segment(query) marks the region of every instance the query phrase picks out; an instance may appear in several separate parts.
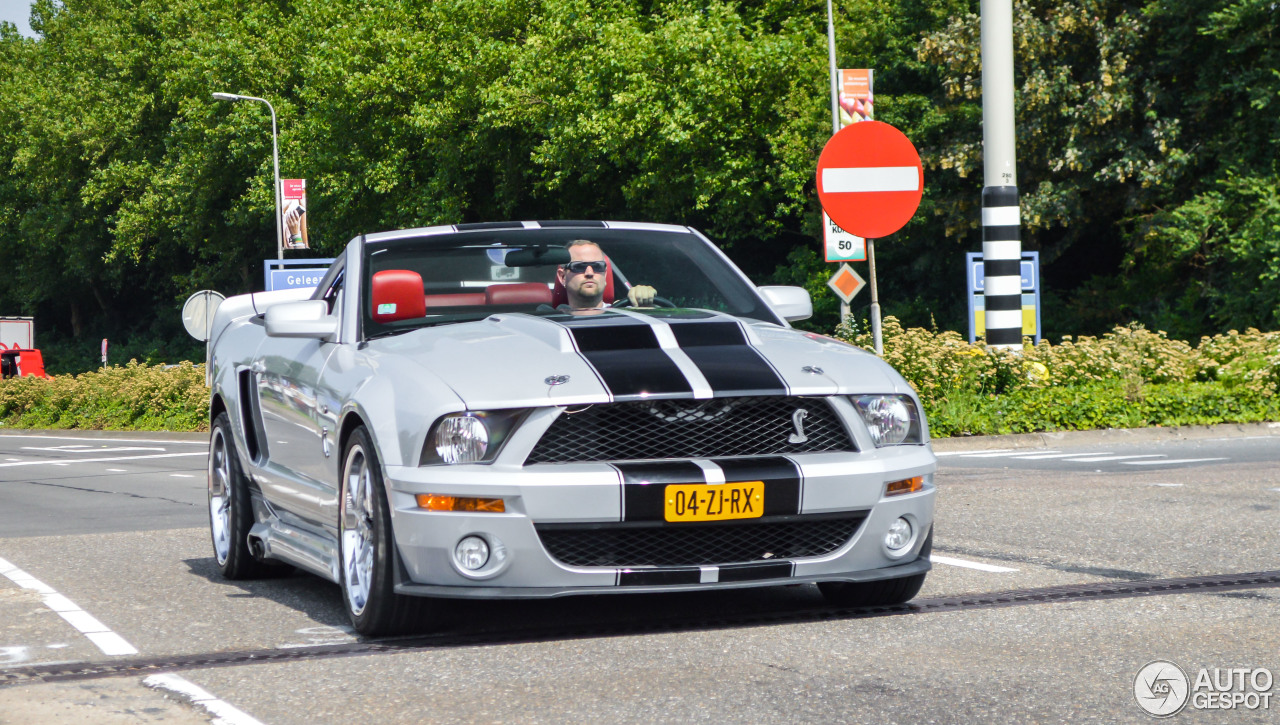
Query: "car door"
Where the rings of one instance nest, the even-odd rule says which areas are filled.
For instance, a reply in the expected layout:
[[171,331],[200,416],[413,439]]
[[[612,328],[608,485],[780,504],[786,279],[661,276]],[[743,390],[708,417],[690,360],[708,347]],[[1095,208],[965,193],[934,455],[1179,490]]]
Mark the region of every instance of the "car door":
[[[320,378],[328,360],[341,346],[342,342],[303,338],[268,337],[263,340],[257,355],[256,391],[266,443],[267,461],[263,469],[264,491],[273,504],[309,523],[318,525],[325,521],[336,495],[332,445],[334,440],[334,392],[322,389]],[[342,315],[340,273],[323,296],[331,302],[331,314]]]

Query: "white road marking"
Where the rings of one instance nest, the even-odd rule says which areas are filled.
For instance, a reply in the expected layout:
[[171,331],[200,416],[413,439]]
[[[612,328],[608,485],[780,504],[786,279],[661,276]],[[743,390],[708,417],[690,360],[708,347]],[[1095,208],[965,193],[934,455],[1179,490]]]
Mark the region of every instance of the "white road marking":
[[42,595],[42,602],[88,638],[108,656],[137,654],[138,651],[98,620],[50,587],[1,557],[0,559],[0,574],[8,578],[20,587],[38,592]]
[[88,446],[72,445],[67,446],[44,447],[22,446],[22,450],[74,453],[101,453],[135,451],[163,451],[167,449],[158,447],[125,446],[96,448]]
[[[88,638],[106,655],[113,656],[138,654],[137,650],[123,638],[109,629],[93,616],[81,609],[66,597],[5,559],[0,558],[0,573],[22,588],[36,591],[42,595],[42,602]],[[259,721],[179,676],[170,674],[148,676],[143,682],[151,687],[162,687],[189,698],[192,704],[201,706],[217,718],[214,722],[236,725],[262,725]]]
[[[82,459],[75,460],[74,463],[91,463],[115,461],[124,461],[192,456],[207,456],[207,451],[148,455],[138,456],[126,456]],[[7,467],[38,465],[67,465],[66,461],[40,460],[38,461],[25,461],[13,463],[0,463],[0,468]]]
[[[208,442],[203,440],[144,439],[124,438],[120,439],[95,437],[91,440],[98,441],[128,443],[152,443],[186,445],[195,445],[208,446]],[[87,439],[83,436],[67,436],[31,435],[4,433],[0,433],[0,441],[9,438],[19,438],[49,440],[73,440],[82,442]]]
[[823,193],[917,191],[920,187],[920,173],[918,168],[913,166],[900,167],[875,167],[823,168],[822,173]]
[[1092,462],[1123,461],[1128,459],[1149,458],[1165,458],[1164,454],[1141,454],[1139,455],[1116,455],[1094,456],[1079,458],[1073,458],[1065,459],[1071,462]]
[[[964,454],[963,457],[970,458],[984,458],[1007,457],[1012,457],[1020,454],[1010,452],[991,452],[987,453],[976,453]],[[1046,451],[1046,453],[1055,453],[1058,451]]]
[[995,573],[1006,573],[1019,571],[1017,569],[1004,567],[942,556],[932,555],[929,557],[931,562]]
[[194,475],[190,474],[182,474],[174,473],[176,474],[171,474],[170,473],[171,477],[190,478],[194,477]]
[[1024,455],[1016,455],[1011,457],[1022,460],[1035,460],[1046,459],[1069,458],[1076,456],[1108,455],[1112,452],[1092,452],[1088,453],[1055,453]]
[[143,681],[145,685],[154,689],[164,689],[177,694],[186,699],[193,705],[199,706],[214,716],[213,722],[228,725],[263,725],[256,719],[191,682],[174,674],[161,674],[146,677]]
[[987,453],[1008,452],[1014,449],[982,449],[984,450],[968,451],[955,451],[935,452],[935,456],[939,457],[954,456],[971,455]]
[[1162,487],[1181,487],[1185,484],[1178,483],[1155,483],[1151,486]]
[[1128,461],[1122,462],[1128,465],[1151,465],[1174,464],[1227,460],[1225,457],[1217,457],[1214,458],[1178,459],[1171,459],[1151,461]]
[[106,469],[104,469],[108,472],[126,472],[126,469],[110,468]]

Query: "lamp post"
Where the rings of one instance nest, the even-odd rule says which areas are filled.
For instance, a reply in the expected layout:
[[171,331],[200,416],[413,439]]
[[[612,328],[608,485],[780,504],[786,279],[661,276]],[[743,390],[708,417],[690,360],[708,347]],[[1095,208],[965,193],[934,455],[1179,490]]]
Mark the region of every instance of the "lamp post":
[[277,242],[277,259],[283,259],[283,243],[282,239],[280,193],[280,175],[279,170],[276,114],[271,103],[263,98],[227,93],[216,92],[212,94],[215,99],[227,101],[237,101],[244,100],[261,102],[267,106],[271,114],[273,155],[275,214],[274,212]]

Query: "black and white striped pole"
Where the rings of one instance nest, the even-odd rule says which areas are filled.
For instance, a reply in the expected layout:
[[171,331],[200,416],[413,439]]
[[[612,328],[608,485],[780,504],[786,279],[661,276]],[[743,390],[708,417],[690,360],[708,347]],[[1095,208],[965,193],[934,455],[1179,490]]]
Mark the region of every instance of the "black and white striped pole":
[[1020,351],[1022,347],[1021,258],[1020,225],[1017,185],[1015,144],[1012,0],[980,0],[983,104],[984,183],[982,201],[985,340],[988,346]]

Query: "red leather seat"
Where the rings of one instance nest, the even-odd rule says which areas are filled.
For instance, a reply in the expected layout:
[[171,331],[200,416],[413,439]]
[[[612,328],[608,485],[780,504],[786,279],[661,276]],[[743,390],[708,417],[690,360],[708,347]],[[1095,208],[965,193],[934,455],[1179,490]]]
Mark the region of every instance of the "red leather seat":
[[472,293],[451,293],[426,295],[425,302],[427,308],[469,306],[482,306],[486,304],[486,294],[481,292]]
[[426,310],[423,281],[418,273],[407,270],[384,270],[373,274],[371,294],[373,320],[380,323],[423,317]]
[[523,283],[497,284],[486,287],[485,298],[485,304],[492,305],[530,305],[551,304],[552,298],[552,290],[544,283],[532,283]]
[[[606,255],[605,260],[607,266],[604,275],[604,281],[603,303],[607,305],[614,301],[614,280],[611,262]],[[568,304],[567,291],[560,282],[559,275],[557,275],[555,284],[551,291],[551,305],[556,307],[563,305]]]

